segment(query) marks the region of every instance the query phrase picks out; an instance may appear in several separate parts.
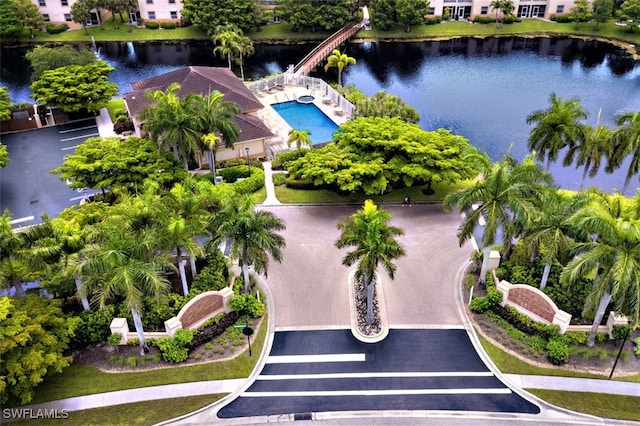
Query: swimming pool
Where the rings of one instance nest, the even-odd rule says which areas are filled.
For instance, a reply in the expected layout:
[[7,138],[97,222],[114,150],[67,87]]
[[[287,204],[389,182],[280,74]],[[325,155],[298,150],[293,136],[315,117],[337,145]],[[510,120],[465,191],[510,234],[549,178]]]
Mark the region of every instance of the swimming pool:
[[289,101],[271,105],[278,114],[295,130],[308,130],[311,132],[309,136],[314,145],[331,141],[333,134],[339,127],[316,106],[313,104],[302,104],[295,101]]

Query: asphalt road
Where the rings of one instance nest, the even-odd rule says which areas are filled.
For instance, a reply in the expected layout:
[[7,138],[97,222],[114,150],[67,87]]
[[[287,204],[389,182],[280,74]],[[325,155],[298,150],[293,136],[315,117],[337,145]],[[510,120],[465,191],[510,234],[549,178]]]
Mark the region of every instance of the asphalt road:
[[246,417],[303,413],[342,411],[423,410],[465,411],[538,414],[541,409],[512,391],[492,374],[476,353],[464,328],[451,329],[392,329],[386,339],[376,344],[365,344],[355,339],[349,330],[326,330],[277,332],[266,364],[254,383],[236,399],[217,413],[220,418]]
[[[68,187],[65,182],[60,180],[59,176],[48,172],[61,165],[65,155],[73,153],[76,146],[90,137],[98,136],[95,117],[58,126],[47,127],[40,129],[10,134],[3,134],[1,138],[3,144],[7,145],[11,162],[4,168],[0,169],[0,210],[10,209],[14,220],[23,219],[22,226],[40,222],[42,212],[54,217],[64,209],[79,202],[83,198],[84,194]],[[26,220],[32,216],[34,220]]]
[[[336,225],[340,219],[354,213],[362,206],[297,206],[263,207],[285,221],[287,229],[282,232],[287,245],[283,252],[283,263],[270,262],[267,281],[275,299],[275,321],[277,328],[325,328],[349,326],[349,307],[347,295],[347,279],[350,269],[342,265],[342,260],[348,249],[339,250],[333,245],[340,235]],[[385,206],[393,215],[390,223],[407,231],[399,240],[408,255],[396,261],[397,269],[394,281],[382,273],[389,325],[399,327],[424,327],[462,324],[455,307],[454,284],[457,272],[469,257],[470,245],[459,248],[456,233],[461,220],[459,213],[442,213],[439,204],[428,204],[403,207],[397,205]]]

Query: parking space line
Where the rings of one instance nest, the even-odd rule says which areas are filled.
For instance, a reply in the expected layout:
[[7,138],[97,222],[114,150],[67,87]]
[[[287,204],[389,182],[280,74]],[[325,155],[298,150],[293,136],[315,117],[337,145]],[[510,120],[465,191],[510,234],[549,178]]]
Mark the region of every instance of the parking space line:
[[60,139],[61,142],[63,142],[78,139],[86,138],[99,135],[99,133],[93,133],[91,134],[90,134],[79,136],[68,138]]
[[365,353],[357,353],[355,354],[337,354],[315,355],[293,355],[269,356],[266,361],[267,364],[278,364],[301,363],[311,363],[334,362],[344,362],[365,361]]
[[485,372],[376,372],[354,373],[332,373],[310,374],[271,375],[258,375],[257,380],[271,381],[282,380],[324,379],[360,378],[425,378],[448,377],[493,377],[492,372]]
[[316,391],[280,392],[244,392],[239,396],[244,397],[259,398],[264,397],[320,397],[343,396],[379,396],[402,395],[450,395],[473,394],[510,394],[513,392],[508,388],[459,388],[455,389],[400,389],[378,390],[360,390]]
[[26,216],[28,217],[24,217],[11,220],[9,223],[12,225],[21,223],[34,220],[34,216]]
[[95,125],[90,125],[92,126],[87,126],[73,129],[63,130],[59,131],[60,134],[72,132],[76,131],[83,130],[91,128],[96,128],[97,130],[97,126]]
[[88,198],[97,194],[98,194],[97,191],[96,193],[88,194],[76,197],[70,198],[70,201],[75,201],[80,200],[84,198]]
[[64,151],[65,150],[69,150],[74,149],[79,145],[74,145],[74,146],[62,148],[60,149]]

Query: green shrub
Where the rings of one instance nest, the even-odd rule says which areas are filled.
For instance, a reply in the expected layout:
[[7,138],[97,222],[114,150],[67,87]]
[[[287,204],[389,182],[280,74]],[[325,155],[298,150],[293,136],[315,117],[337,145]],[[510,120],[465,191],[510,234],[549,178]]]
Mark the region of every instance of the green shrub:
[[568,340],[569,344],[576,345],[585,345],[587,341],[589,332],[574,331],[570,331],[566,333],[565,334],[565,338]]
[[160,350],[162,354],[162,358],[167,362],[174,363],[179,363],[185,361],[188,357],[188,352],[187,348],[180,346],[175,340],[167,337],[163,337],[157,340],[157,345]]
[[222,176],[225,182],[233,183],[237,181],[237,179],[242,178],[246,178],[250,177],[250,172],[249,168],[245,165],[238,165],[238,166],[223,168],[218,170],[218,175]]
[[520,22],[520,19],[512,15],[507,15],[509,16],[504,17],[503,22],[505,24],[512,24],[516,22]]
[[138,346],[140,343],[139,338],[132,338],[134,339],[129,339],[126,344],[128,345],[126,346]]
[[487,16],[477,16],[473,18],[473,22],[475,23],[484,24],[494,23],[495,21],[495,19],[491,17]]
[[73,336],[69,344],[70,348],[82,348],[95,343],[106,341],[110,334],[110,326],[111,322],[114,317],[115,309],[113,305],[107,305],[103,310],[95,311],[84,311],[78,315],[81,321],[77,327]]
[[113,346],[118,352],[118,346],[120,343],[122,339],[122,334],[120,333],[113,333],[112,335],[108,337],[107,342],[110,346]]
[[258,301],[253,295],[249,294],[243,294],[233,297],[229,302],[229,306],[231,310],[237,312],[241,315],[249,315],[253,318],[257,318],[262,316],[265,311],[265,307],[264,303]]
[[[231,167],[242,166],[246,166],[247,162],[246,158],[239,157],[235,158],[218,162],[216,162],[218,168],[222,169]],[[258,168],[263,170],[264,168],[260,160],[256,159],[251,159],[249,162],[251,168]]]
[[204,344],[204,349],[208,350],[212,350],[213,348],[213,344],[210,342],[208,342]]
[[287,177],[287,175],[283,173],[274,173],[272,176],[272,180],[274,185],[276,186],[280,186],[285,184]]
[[227,278],[225,278],[223,271],[218,268],[214,268],[207,266],[200,270],[200,271],[193,281],[190,291],[197,290],[201,292],[221,290],[227,286]]
[[573,22],[573,20],[571,16],[567,14],[565,15],[551,15],[550,19],[555,22],[562,23],[568,23]]
[[272,162],[272,170],[284,170],[288,169],[290,163],[306,155],[309,150],[303,149],[299,150],[293,150],[277,154],[275,158]]
[[440,16],[435,16],[437,17],[430,18],[426,18],[425,20],[425,24],[428,25],[433,25],[441,23],[442,19]]
[[558,337],[550,339],[547,345],[547,356],[550,362],[555,365],[562,365],[568,362],[569,358],[569,349],[565,339]]
[[134,368],[138,365],[138,357],[136,356],[126,357],[126,363],[129,367]]
[[190,344],[193,339],[194,333],[192,330],[185,329],[181,329],[176,331],[174,335],[174,339],[177,344],[182,347],[186,347]]
[[175,22],[162,22],[159,26],[163,29],[169,30],[170,29],[175,29],[177,25],[176,24]]
[[315,185],[314,185],[312,180],[308,179],[296,179],[290,176],[286,179],[286,185],[288,188],[295,189],[316,189]]
[[475,312],[482,313],[492,309],[501,302],[503,297],[502,293],[498,290],[492,288],[488,290],[488,291],[486,296],[482,296],[473,298],[470,305],[470,309]]
[[233,188],[237,193],[242,194],[250,194],[255,192],[264,187],[264,183],[265,179],[263,169],[253,168],[251,170],[251,176],[239,182],[233,183]]
[[623,340],[627,338],[628,338],[630,331],[631,331],[629,326],[627,325],[614,325],[612,331],[613,338],[616,340]]
[[145,28],[153,30],[158,29],[160,26],[160,24],[156,22],[148,22],[145,24]]
[[598,332],[595,339],[596,343],[603,343],[608,341],[609,339],[609,335],[608,333],[604,333]]
[[64,23],[59,25],[55,25],[50,23],[46,25],[46,29],[47,33],[52,34],[58,34],[66,31],[69,29],[68,25]]

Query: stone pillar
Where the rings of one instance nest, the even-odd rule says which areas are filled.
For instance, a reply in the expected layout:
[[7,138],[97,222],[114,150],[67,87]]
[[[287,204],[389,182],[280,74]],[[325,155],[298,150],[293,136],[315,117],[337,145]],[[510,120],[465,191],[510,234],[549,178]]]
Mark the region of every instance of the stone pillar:
[[613,311],[611,311],[607,320],[606,325],[608,329],[609,338],[613,339],[613,327],[617,325],[628,325],[628,318],[623,314],[618,313]]
[[500,264],[500,253],[497,251],[494,250],[490,251],[489,259],[488,268],[489,271],[494,270],[498,268]]
[[232,289],[230,287],[226,287],[219,291],[220,296],[222,296],[223,308],[223,309],[225,313],[227,313],[231,311],[230,307],[228,305],[229,300],[234,297],[234,293]]
[[182,323],[177,317],[173,317],[165,321],[165,330],[168,336],[168,337],[173,338],[175,334],[175,332],[183,328]]
[[110,325],[111,334],[120,333],[122,337],[120,343],[121,345],[125,345],[127,343],[129,330],[127,320],[124,318],[114,318]]

